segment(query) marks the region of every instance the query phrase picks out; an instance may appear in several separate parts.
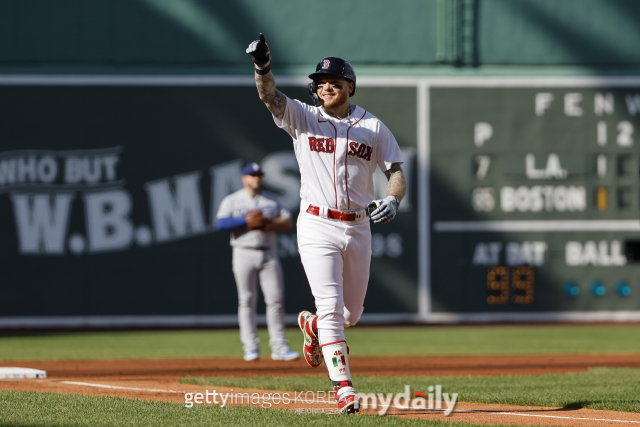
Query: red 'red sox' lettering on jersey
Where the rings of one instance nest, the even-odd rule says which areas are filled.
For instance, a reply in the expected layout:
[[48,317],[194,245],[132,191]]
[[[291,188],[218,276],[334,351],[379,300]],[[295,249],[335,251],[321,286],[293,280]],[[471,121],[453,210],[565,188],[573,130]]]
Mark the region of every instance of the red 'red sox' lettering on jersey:
[[392,163],[402,163],[402,157],[397,142],[387,127],[377,118],[360,107],[353,104],[351,114],[343,119],[337,119],[327,114],[322,107],[315,107],[299,101],[287,98],[287,105],[282,119],[274,117],[276,124],[288,132],[294,142],[293,146],[300,169],[301,179],[300,195],[303,212],[311,205],[341,210],[365,209],[374,197],[373,174],[377,168],[384,172],[390,170]]
[[309,143],[310,151],[333,153],[335,150],[335,141],[331,138],[323,138],[309,137]]
[[354,141],[349,143],[349,147],[350,149],[348,153],[351,156],[356,156],[365,160],[370,161],[373,148],[364,144],[360,144]]

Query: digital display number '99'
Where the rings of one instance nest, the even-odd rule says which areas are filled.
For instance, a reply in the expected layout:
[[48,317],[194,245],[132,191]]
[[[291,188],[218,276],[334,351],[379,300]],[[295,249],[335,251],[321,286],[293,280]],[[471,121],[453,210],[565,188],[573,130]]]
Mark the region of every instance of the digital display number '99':
[[499,266],[497,267],[489,267],[487,271],[487,288],[490,294],[487,298],[488,305],[504,305],[510,302],[517,304],[526,305],[533,303],[534,297],[534,287],[535,279],[533,267],[524,266],[512,267]]

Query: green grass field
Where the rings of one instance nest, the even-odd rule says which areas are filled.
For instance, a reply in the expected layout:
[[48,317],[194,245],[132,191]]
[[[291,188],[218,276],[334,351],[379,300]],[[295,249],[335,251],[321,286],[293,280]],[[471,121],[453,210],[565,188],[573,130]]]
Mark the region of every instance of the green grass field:
[[[583,325],[563,325],[559,326],[481,326],[447,327],[437,326],[411,327],[368,327],[352,328],[347,331],[347,338],[352,352],[351,357],[368,356],[437,355],[595,354],[612,353],[640,353],[640,325],[591,326]],[[191,331],[96,332],[88,333],[58,333],[16,336],[0,336],[0,360],[39,360],[185,358],[242,357],[242,351],[237,330],[197,330]],[[287,335],[293,349],[301,348],[301,334],[299,329],[287,329]],[[265,356],[270,354],[266,330],[260,330],[261,351]]]
[[[412,391],[421,391],[426,393],[429,386],[443,385],[443,392],[459,394],[458,400],[466,402],[493,403],[528,406],[541,406],[571,408],[584,408],[632,412],[640,412],[640,369],[622,368],[593,368],[586,372],[529,376],[428,377],[424,376],[408,377],[353,376],[353,380],[358,392],[367,393],[399,393],[404,391],[404,386],[409,385]],[[206,378],[190,377],[184,378],[180,382],[189,384],[294,391],[331,391],[330,384],[325,375],[317,376],[232,378],[222,378],[210,377]]]
[[[442,355],[592,354],[640,353],[640,325],[535,325],[531,326],[491,326],[361,327],[347,330],[352,358],[371,356]],[[139,426],[282,425],[359,425],[420,426],[466,425],[371,416],[351,417],[335,417],[324,415],[299,415],[286,411],[249,408],[223,408],[206,406],[187,408],[179,404],[44,393],[0,391],[0,426]],[[598,368],[581,373],[537,376],[466,377],[391,377],[355,376],[354,380],[360,392],[399,393],[407,383],[414,390],[425,392],[430,385],[442,385],[445,392],[459,394],[459,401],[602,409],[633,412],[640,412],[640,369]],[[237,330],[62,333],[0,336],[0,360],[11,361],[46,360],[181,358],[242,357],[241,347]],[[309,377],[184,379],[188,382],[227,386],[290,390],[327,390],[328,382],[323,374]],[[294,349],[300,347],[301,335],[296,328],[286,331]],[[269,355],[266,331],[260,330],[263,355]]]
[[290,426],[303,425],[307,427],[350,426],[382,426],[471,427],[469,423],[453,423],[372,416],[342,417],[318,414],[298,415],[291,411],[270,409],[266,410],[249,407],[224,407],[199,405],[186,409],[183,404],[88,396],[69,395],[64,394],[4,391],[0,390],[0,426],[27,427],[89,426],[94,427],[111,426],[115,427],[128,426],[170,427],[181,426],[195,427],[224,426]]

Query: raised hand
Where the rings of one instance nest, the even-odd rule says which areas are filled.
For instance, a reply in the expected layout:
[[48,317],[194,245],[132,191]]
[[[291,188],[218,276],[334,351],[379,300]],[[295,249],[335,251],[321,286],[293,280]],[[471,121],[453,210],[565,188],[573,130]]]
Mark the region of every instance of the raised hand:
[[250,56],[255,65],[260,69],[265,68],[270,64],[271,58],[271,54],[268,46],[262,33],[260,33],[259,40],[254,40],[249,46],[246,51]]

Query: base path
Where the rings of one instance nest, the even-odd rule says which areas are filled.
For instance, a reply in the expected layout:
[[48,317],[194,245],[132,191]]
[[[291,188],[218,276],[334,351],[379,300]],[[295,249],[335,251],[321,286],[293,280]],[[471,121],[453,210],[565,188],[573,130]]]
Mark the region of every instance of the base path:
[[[265,359],[254,362],[246,362],[240,359],[174,359],[168,360],[56,361],[28,362],[0,361],[0,366],[26,367],[47,370],[48,379],[0,380],[0,389],[66,393],[176,402],[185,404],[185,393],[247,393],[260,399],[255,402],[240,402],[229,399],[227,404],[249,404],[253,406],[278,408],[301,412],[322,410],[333,411],[336,407],[331,398],[312,394],[297,395],[293,392],[234,389],[224,387],[181,384],[177,381],[186,375],[199,376],[254,376],[313,375],[324,374],[324,369],[310,369],[304,361],[278,362]],[[538,374],[585,371],[589,367],[601,366],[614,367],[640,367],[640,357],[636,355],[605,355],[563,356],[511,356],[352,358],[352,373],[361,375],[412,376]],[[537,407],[524,407],[460,402],[449,417],[436,410],[411,410],[391,407],[387,415],[412,418],[463,421],[479,424],[561,426],[640,426],[640,414],[598,410]],[[263,397],[269,393],[289,393],[290,402],[274,401]],[[361,414],[376,414],[381,408],[362,407]]]
[[[622,355],[589,355],[497,356],[465,356],[357,357],[351,357],[351,372],[356,375],[409,376],[463,376],[534,375],[585,371],[590,367],[633,367],[640,368],[640,354],[624,354]],[[46,370],[49,377],[153,377],[216,376],[239,377],[262,376],[293,376],[325,374],[324,368],[311,369],[302,359],[291,362],[272,361],[269,357],[250,362],[246,362],[241,359],[167,359],[56,361],[0,361],[0,366],[16,366]]]

